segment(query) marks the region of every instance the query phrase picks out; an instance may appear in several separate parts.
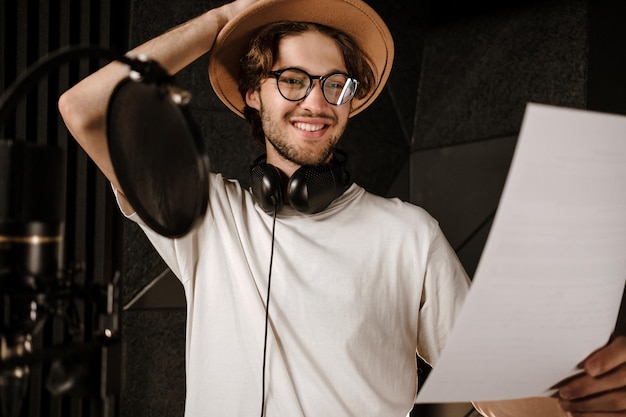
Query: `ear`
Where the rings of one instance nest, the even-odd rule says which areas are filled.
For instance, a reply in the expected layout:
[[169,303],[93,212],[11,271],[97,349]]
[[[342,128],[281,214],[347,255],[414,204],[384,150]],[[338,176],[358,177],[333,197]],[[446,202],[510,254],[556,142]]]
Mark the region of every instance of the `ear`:
[[250,107],[257,110],[258,111],[260,111],[261,107],[260,92],[258,89],[254,90],[251,89],[247,91],[245,96],[246,104]]

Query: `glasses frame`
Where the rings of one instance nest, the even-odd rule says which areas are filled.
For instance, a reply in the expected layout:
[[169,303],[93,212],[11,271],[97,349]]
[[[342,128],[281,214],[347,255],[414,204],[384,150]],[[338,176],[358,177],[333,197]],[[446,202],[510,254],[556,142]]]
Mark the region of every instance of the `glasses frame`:
[[[296,102],[304,100],[311,92],[314,86],[314,80],[319,80],[320,87],[324,98],[329,104],[336,106],[344,105],[350,103],[355,96],[358,88],[359,83],[358,80],[342,72],[334,72],[330,74],[322,76],[313,76],[299,68],[291,67],[269,72],[269,75],[273,76],[276,80],[277,88],[283,98],[291,102]],[[281,90],[279,80],[281,75],[287,71],[295,71],[303,74],[308,77],[310,82],[303,96],[297,99],[291,99],[285,96]],[[341,75],[346,77],[347,81],[351,81],[354,85],[351,97],[343,103],[338,104],[330,101],[327,97],[324,87],[326,81],[331,77],[336,75]]]

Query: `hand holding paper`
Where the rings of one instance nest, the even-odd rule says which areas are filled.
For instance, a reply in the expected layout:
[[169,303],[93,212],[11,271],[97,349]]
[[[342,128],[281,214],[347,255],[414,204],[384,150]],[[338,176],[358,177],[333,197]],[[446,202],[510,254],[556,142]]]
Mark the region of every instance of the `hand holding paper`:
[[626,405],[626,337],[620,336],[607,345],[590,356],[583,364],[586,372],[576,377],[559,388],[560,405],[565,411],[574,412],[591,412],[601,410],[606,412],[615,411],[623,411],[618,415],[623,415]]

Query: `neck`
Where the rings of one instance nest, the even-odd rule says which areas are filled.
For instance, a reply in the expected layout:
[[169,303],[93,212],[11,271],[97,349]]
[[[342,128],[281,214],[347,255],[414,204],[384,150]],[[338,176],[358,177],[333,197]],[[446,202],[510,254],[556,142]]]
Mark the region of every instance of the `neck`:
[[275,152],[271,152],[270,149],[267,149],[267,157],[266,162],[272,165],[280,170],[287,178],[291,177],[296,170],[301,166],[293,162],[282,157]]
[[[285,157],[278,152],[271,144],[267,143],[266,148],[266,162],[272,165],[277,168],[288,178],[292,176],[295,171],[299,169],[303,165],[321,165],[319,164],[300,164],[292,160]],[[334,151],[333,151],[322,164],[329,164],[332,162],[333,158]]]

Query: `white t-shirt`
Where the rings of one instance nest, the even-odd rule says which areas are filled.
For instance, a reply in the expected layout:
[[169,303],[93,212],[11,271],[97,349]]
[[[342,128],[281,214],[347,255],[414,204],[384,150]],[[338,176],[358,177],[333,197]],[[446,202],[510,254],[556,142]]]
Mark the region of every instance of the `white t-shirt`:
[[[272,270],[266,374],[266,417],[321,417],[406,416],[412,407],[417,387],[415,352],[431,364],[436,361],[468,289],[469,279],[435,221],[422,209],[399,200],[377,197],[354,184],[321,213],[305,216],[286,206],[277,216]],[[209,207],[206,216],[197,229],[180,239],[166,239],[143,227],[152,242],[184,287],[187,299],[186,360],[187,392],[185,416],[190,417],[248,417],[260,415],[266,296],[272,243],[272,218],[256,205],[251,194],[237,183],[212,174],[210,178]],[[137,214],[129,217],[141,224]]]

